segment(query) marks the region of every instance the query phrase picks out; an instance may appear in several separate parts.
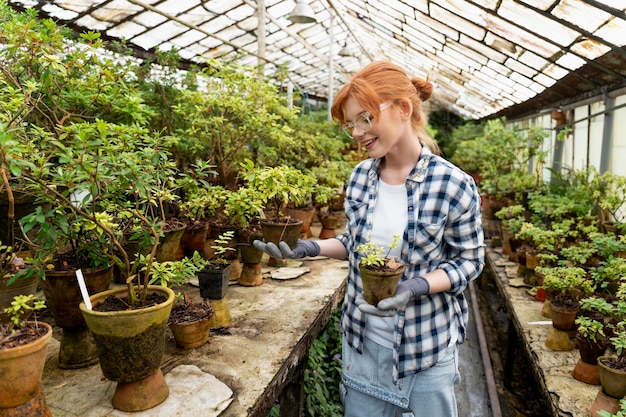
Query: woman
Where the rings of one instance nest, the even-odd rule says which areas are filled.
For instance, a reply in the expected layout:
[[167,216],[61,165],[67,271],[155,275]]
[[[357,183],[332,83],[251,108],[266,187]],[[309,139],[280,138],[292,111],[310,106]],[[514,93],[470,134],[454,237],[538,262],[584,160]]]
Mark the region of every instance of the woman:
[[[438,155],[438,146],[425,132],[426,118],[420,106],[431,97],[433,86],[426,79],[410,78],[399,66],[386,62],[374,62],[361,70],[339,91],[331,110],[334,119],[340,123],[343,129],[367,151],[370,158],[358,164],[352,173],[346,191],[345,209],[348,220],[346,232],[334,238],[319,241],[303,240],[292,250],[283,242],[278,245],[257,241],[254,245],[277,258],[298,258],[321,255],[350,261],[347,291],[342,309],[343,347],[342,387],[345,416],[449,417],[458,415],[453,385],[459,381],[457,346],[464,341],[468,317],[468,306],[463,293],[469,282],[480,274],[484,265],[484,248],[479,196],[472,178]],[[358,264],[361,256],[354,249],[369,240],[388,248],[395,234],[403,236],[402,243],[390,252],[406,264],[404,275],[394,296],[380,301],[376,307],[363,300]]]

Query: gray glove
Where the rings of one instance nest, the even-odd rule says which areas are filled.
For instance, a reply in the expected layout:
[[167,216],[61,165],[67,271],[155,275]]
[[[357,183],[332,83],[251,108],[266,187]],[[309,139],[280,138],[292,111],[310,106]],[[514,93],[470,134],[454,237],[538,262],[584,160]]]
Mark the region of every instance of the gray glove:
[[265,242],[258,240],[253,240],[253,246],[258,249],[266,253],[272,257],[280,259],[298,259],[306,257],[314,257],[319,255],[320,251],[320,246],[314,240],[301,240],[299,239],[295,248],[292,250],[286,242],[282,241],[277,245],[271,242]]
[[362,312],[383,317],[387,317],[395,315],[398,310],[404,307],[408,303],[409,299],[419,296],[428,294],[430,291],[430,286],[427,280],[421,276],[400,282],[393,297],[387,298],[380,301],[377,306],[370,305],[360,294],[355,301],[358,307]]

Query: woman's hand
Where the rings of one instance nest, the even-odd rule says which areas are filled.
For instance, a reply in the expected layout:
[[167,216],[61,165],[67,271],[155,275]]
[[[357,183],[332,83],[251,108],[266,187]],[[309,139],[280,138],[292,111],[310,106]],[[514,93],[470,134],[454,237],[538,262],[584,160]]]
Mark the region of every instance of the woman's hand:
[[355,301],[360,310],[367,314],[371,314],[383,317],[387,317],[395,315],[398,310],[405,307],[409,299],[430,293],[430,286],[427,280],[423,276],[418,276],[414,278],[400,282],[395,292],[394,296],[379,301],[378,305],[374,306],[368,303],[360,294]]
[[306,257],[314,257],[320,255],[320,246],[313,240],[299,240],[297,242],[296,247],[292,250],[286,242],[282,241],[277,245],[271,242],[265,242],[258,240],[253,241],[253,246],[258,249],[266,253],[272,257],[280,259],[298,259]]

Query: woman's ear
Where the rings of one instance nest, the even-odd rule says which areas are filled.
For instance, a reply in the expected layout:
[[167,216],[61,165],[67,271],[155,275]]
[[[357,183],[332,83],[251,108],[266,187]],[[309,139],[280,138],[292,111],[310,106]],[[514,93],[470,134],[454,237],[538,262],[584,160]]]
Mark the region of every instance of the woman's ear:
[[399,107],[401,112],[401,116],[402,120],[407,120],[411,117],[412,111],[412,104],[408,101],[400,101],[399,103]]

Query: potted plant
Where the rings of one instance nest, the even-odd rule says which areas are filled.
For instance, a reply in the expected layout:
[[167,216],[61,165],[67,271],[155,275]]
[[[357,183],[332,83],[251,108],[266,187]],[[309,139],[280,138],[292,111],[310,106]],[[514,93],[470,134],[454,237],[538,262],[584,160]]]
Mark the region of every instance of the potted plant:
[[180,251],[179,256],[192,256],[195,251],[203,253],[210,226],[210,219],[215,213],[215,209],[220,206],[214,202],[223,198],[223,188],[210,183],[208,177],[216,174],[213,167],[202,161],[195,162],[190,169],[176,181],[182,195],[177,205],[179,217],[186,226],[180,242]]
[[253,161],[247,160],[244,166],[246,186],[257,190],[261,195],[265,205],[264,216],[260,222],[265,241],[277,243],[284,240],[291,248],[295,248],[302,226],[302,221],[294,219],[285,214],[284,210],[291,201],[303,201],[310,197],[310,188],[302,188],[302,184],[307,184],[311,175],[289,166],[265,167],[255,167]]
[[230,193],[225,204],[224,211],[225,215],[231,218],[233,223],[237,228],[237,238],[242,267],[238,282],[241,286],[257,286],[263,283],[262,279],[261,262],[264,253],[252,245],[253,241],[263,238],[262,230],[260,224],[260,220],[263,215],[263,201],[261,193],[253,188],[242,186],[238,190]]
[[358,245],[355,250],[360,257],[359,264],[359,269],[363,286],[363,295],[366,301],[370,304],[376,306],[380,300],[393,296],[404,271],[404,265],[395,258],[389,258],[390,251],[396,247],[400,238],[400,235],[394,235],[392,242],[386,252],[384,248],[375,244],[370,240],[365,243]]
[[234,231],[225,231],[215,239],[215,243],[212,246],[213,253],[204,268],[198,272],[198,278],[200,290],[200,294],[202,298],[209,301],[214,310],[214,314],[211,319],[210,328],[215,329],[223,328],[231,323],[232,321],[226,298],[229,284],[230,271],[232,267],[230,262],[227,258],[227,254],[235,250],[230,244],[234,235]]
[[607,337],[604,331],[605,326],[603,322],[580,314],[575,320],[577,330],[576,339],[580,357],[571,375],[576,379],[591,385],[600,385],[600,377],[597,363],[597,359],[605,353],[607,346]]
[[606,171],[599,175],[594,169],[594,174],[591,182],[593,186],[593,196],[597,202],[599,209],[599,215],[600,221],[606,232],[610,232],[622,234],[626,231],[626,217],[624,217],[622,209],[626,201],[626,177],[624,176],[615,174],[610,171]]
[[183,286],[193,277],[206,266],[207,261],[201,256],[199,252],[195,252],[191,258],[184,257],[180,262],[167,261],[153,263],[151,271],[150,284],[177,288],[176,298],[168,320],[168,325],[174,337],[177,346],[184,349],[196,348],[207,342],[210,330],[210,320],[214,313],[213,309],[208,302],[195,302],[184,293]]
[[546,346],[553,350],[571,350],[572,348],[567,332],[573,327],[576,316],[580,308],[580,299],[593,293],[593,286],[591,280],[587,279],[587,274],[585,270],[579,267],[554,267],[550,268],[538,267],[537,270],[544,275],[543,288],[545,289],[550,301],[550,311],[553,325],[546,341]]
[[5,308],[9,307],[15,296],[20,295],[34,295],[37,289],[39,279],[33,269],[27,268],[27,263],[25,259],[25,253],[21,253],[15,252],[13,247],[4,245],[0,241],[0,323],[5,323],[9,321],[9,316],[3,312]]
[[26,318],[33,312],[45,308],[45,302],[37,299],[32,295],[15,295],[10,307],[5,308],[3,312],[9,315],[10,321],[0,325],[0,373],[2,377],[0,381],[0,409],[12,415],[11,409],[19,408],[18,415],[28,417],[51,415],[45,403],[40,387],[49,343],[52,337],[52,327],[48,324],[35,319],[27,322]]

